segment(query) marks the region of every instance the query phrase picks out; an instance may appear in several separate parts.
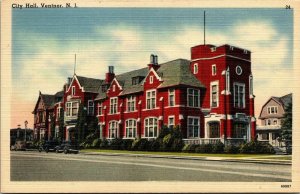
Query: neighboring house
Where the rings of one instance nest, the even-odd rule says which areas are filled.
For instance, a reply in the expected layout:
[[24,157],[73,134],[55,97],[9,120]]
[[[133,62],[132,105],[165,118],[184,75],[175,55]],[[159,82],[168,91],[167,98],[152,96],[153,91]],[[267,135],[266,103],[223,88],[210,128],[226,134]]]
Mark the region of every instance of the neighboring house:
[[81,102],[90,115],[95,114],[99,121],[100,138],[112,139],[117,138],[145,138],[149,139],[157,137],[162,126],[165,125],[170,127],[179,126],[182,132],[185,143],[213,143],[217,141],[241,142],[248,141],[254,138],[256,134],[256,127],[254,113],[253,79],[251,71],[251,51],[228,45],[224,45],[217,47],[213,45],[199,45],[191,48],[191,60],[179,59],[159,64],[157,56],[151,55],[150,62],[146,67],[118,75],[114,75],[114,67],[110,66],[104,80],[88,78],[75,75],[64,87],[64,96],[62,101],[55,101],[53,111],[57,120],[58,109],[63,107],[65,118],[65,136],[67,140],[77,137],[73,134],[77,120],[79,106]]
[[57,92],[56,94],[52,95],[47,94],[43,94],[39,91],[39,96],[33,112],[34,116],[34,135],[34,139],[39,140],[47,140],[48,138],[50,129],[49,128],[49,122],[50,122],[49,118],[53,111],[53,107],[52,109],[53,104],[61,100],[63,96],[63,92]]
[[271,97],[263,106],[261,110],[259,118],[260,122],[261,123],[257,125],[257,130],[258,140],[261,141],[265,141],[270,143],[271,145],[276,146],[282,146],[280,135],[281,134],[281,130],[282,118],[284,117],[286,106],[287,108],[288,104],[292,103],[292,93],[281,97]]

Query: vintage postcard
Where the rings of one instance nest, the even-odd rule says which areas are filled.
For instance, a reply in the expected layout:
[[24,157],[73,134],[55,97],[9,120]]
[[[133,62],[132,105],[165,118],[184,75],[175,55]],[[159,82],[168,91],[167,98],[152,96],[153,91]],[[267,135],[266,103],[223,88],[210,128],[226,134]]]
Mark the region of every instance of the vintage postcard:
[[299,1],[191,1],[91,1],[34,1],[6,0],[1,3],[1,193],[34,193],[73,192],[114,193],[118,192],[135,193],[165,193],[256,192],[300,192],[299,167],[299,94]]

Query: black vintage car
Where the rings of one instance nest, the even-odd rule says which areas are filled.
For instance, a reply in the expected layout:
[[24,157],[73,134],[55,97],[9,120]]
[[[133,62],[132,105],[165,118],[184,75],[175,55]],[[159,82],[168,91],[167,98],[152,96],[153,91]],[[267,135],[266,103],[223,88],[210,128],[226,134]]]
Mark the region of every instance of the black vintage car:
[[56,147],[56,153],[59,153],[64,152],[65,154],[72,153],[78,154],[79,152],[79,144],[75,141],[64,141],[62,144]]
[[56,147],[61,144],[57,141],[46,141],[44,144],[39,147],[39,152],[45,151],[47,154],[49,151],[52,152],[50,151],[54,152],[56,151]]

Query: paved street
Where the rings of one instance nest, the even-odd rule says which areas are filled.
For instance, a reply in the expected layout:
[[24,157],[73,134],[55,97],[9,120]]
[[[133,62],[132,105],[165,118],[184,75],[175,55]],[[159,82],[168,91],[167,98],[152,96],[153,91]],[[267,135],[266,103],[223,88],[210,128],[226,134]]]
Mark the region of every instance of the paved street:
[[256,181],[260,182],[291,181],[291,165],[266,164],[234,162],[216,161],[193,160],[158,158],[132,157],[124,156],[105,156],[101,155],[69,154],[46,153],[15,151],[11,151],[11,181],[211,181],[215,182],[224,181],[252,182]]

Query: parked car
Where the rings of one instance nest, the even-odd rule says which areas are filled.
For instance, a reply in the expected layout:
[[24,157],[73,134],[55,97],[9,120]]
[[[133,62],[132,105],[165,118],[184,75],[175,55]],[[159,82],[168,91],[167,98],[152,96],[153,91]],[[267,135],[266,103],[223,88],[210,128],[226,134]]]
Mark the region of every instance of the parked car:
[[24,141],[17,140],[13,146],[12,144],[10,149],[15,151],[20,150],[21,150],[25,151],[26,149],[26,142]]
[[66,141],[61,144],[62,145],[56,146],[56,153],[64,152],[65,154],[69,153],[73,153],[78,154],[79,152],[79,146],[77,142]]
[[42,145],[40,146],[38,150],[40,151],[38,152],[42,152],[44,150],[47,154],[49,151],[52,152],[50,151],[55,152],[56,150],[56,148],[59,144],[59,142],[55,141],[47,141]]

